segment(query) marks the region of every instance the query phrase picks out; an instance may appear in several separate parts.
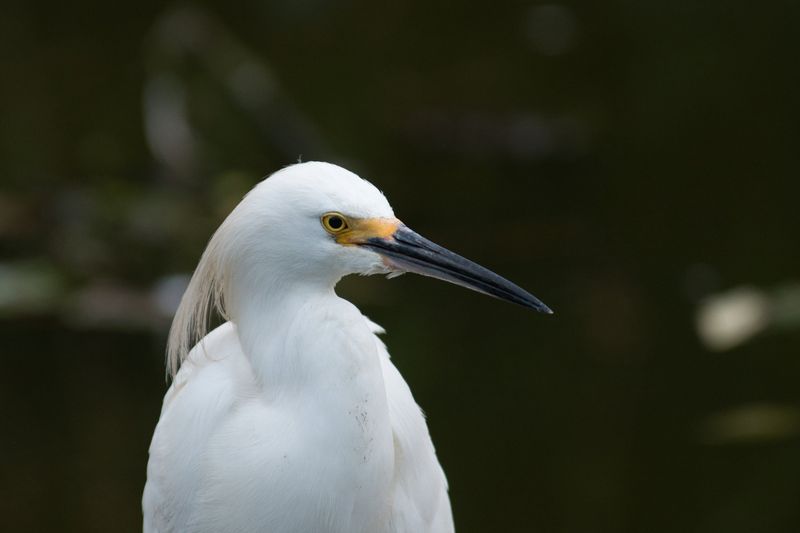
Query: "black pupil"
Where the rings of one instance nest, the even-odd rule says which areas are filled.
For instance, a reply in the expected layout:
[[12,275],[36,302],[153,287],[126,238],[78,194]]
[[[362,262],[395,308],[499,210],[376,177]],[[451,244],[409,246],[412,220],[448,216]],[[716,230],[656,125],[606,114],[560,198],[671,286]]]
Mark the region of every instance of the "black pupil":
[[343,227],[343,221],[340,217],[336,216],[334,216],[329,218],[328,224],[332,229],[337,230]]

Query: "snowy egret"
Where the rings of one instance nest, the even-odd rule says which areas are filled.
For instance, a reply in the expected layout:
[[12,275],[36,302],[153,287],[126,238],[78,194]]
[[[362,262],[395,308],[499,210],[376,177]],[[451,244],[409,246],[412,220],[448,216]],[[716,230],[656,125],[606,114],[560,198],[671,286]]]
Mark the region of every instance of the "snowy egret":
[[[168,340],[168,364],[174,380],[166,395],[151,446],[143,500],[144,532],[290,532],[307,533],[450,532],[454,529],[445,476],[438,462],[422,412],[377,335],[384,331],[333,291],[338,280],[347,274],[396,274],[413,272],[445,280],[546,313],[552,312],[536,298],[505,279],[419,236],[397,220],[386,198],[373,185],[341,167],[318,161],[289,166],[261,182],[241,201],[211,238],[180,304]],[[229,321],[206,335],[207,315],[215,309]]]

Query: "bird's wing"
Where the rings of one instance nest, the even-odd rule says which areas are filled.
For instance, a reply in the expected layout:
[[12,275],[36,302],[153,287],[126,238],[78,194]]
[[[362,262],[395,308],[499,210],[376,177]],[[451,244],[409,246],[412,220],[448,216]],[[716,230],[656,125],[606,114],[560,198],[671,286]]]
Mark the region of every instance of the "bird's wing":
[[235,406],[237,397],[234,392],[247,372],[246,362],[233,323],[226,323],[212,331],[191,352],[177,374],[164,399],[161,415],[150,446],[146,483],[143,496],[144,533],[163,533],[183,530],[195,504],[196,492],[199,488],[205,444]]
[[[376,335],[375,339],[380,354],[395,448],[395,471],[393,483],[392,531],[405,532],[452,533],[454,528],[446,478],[437,458],[423,413],[415,401],[407,384],[391,361],[385,345]],[[374,332],[383,332],[383,328],[367,319]]]

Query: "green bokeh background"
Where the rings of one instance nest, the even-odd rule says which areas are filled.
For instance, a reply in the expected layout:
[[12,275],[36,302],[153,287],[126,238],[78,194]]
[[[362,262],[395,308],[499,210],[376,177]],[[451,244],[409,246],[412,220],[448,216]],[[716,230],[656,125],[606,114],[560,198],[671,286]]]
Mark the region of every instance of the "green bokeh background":
[[[163,352],[170,296],[194,266],[207,239],[238,199],[262,177],[293,161],[321,159],[344,165],[384,189],[399,216],[422,234],[519,282],[557,311],[548,318],[426,278],[346,279],[338,290],[388,330],[387,345],[423,408],[449,481],[457,529],[465,532],[800,532],[800,302],[791,288],[800,274],[800,99],[797,94],[799,4],[795,2],[573,1],[561,3],[298,1],[290,2],[6,2],[0,6],[0,515],[3,531],[136,531],[141,529],[140,501],[149,441],[164,391]],[[708,298],[744,286],[772,301],[766,330],[722,352],[703,342],[696,318]]]

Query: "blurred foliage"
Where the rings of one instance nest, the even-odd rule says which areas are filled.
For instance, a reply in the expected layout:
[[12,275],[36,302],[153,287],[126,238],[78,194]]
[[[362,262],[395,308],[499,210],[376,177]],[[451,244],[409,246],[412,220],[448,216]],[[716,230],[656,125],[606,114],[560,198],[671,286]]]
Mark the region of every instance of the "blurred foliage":
[[[0,331],[3,344],[0,510],[9,531],[137,531],[147,447],[165,387],[162,360],[171,307],[209,236],[239,198],[264,175],[299,159],[336,161],[370,179],[386,192],[400,217],[428,236],[503,273],[541,297],[558,314],[546,319],[428,279],[345,279],[340,291],[387,328],[390,349],[424,409],[449,480],[458,531],[637,532],[794,532],[800,530],[800,370],[798,317],[800,109],[795,80],[800,4],[779,0],[759,4],[732,2],[572,1],[565,4],[449,2],[372,3],[360,1],[71,3],[7,1],[0,6]],[[708,344],[700,317],[710,309],[723,333],[758,326],[733,344]],[[725,300],[743,285],[753,288],[744,299]]]

